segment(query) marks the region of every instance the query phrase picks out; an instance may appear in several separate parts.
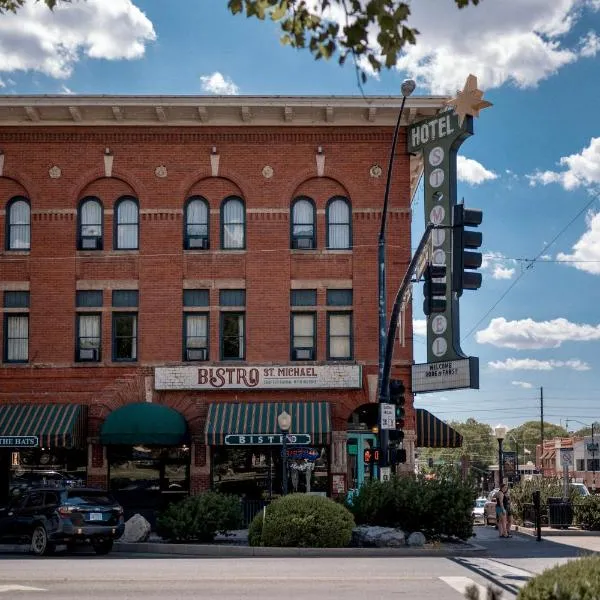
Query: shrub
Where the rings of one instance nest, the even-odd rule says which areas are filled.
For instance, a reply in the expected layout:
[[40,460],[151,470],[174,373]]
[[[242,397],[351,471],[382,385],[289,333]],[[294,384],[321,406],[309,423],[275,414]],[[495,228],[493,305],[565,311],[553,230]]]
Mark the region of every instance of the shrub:
[[545,571],[532,579],[520,590],[517,600],[595,600],[600,597],[600,556],[591,556],[572,561]]
[[239,498],[214,492],[207,492],[200,495],[188,497],[182,501],[170,505],[157,519],[157,532],[166,539],[177,542],[190,541],[209,542],[213,541],[216,534],[240,528],[242,521],[242,513]]
[[593,530],[600,530],[600,496],[591,495],[579,499],[575,505],[575,518],[578,525],[584,529]]
[[349,545],[354,527],[354,520],[351,513],[343,506],[326,497],[301,494],[292,494],[277,499],[267,507],[263,523],[263,514],[259,513],[251,524],[249,534],[249,543],[254,546],[299,547],[345,547]]
[[429,539],[438,539],[442,537],[455,537],[465,540],[473,535],[472,509],[476,494],[472,481],[464,481],[457,469],[449,468],[441,468],[436,471],[434,478],[427,479],[423,476],[410,476],[394,477],[388,482],[371,481],[361,487],[350,508],[358,524],[374,525],[400,528],[408,533],[420,531]]

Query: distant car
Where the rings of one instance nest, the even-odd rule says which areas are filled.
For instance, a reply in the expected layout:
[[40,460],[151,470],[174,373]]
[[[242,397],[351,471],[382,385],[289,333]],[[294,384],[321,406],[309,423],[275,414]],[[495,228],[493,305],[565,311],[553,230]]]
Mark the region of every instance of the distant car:
[[9,506],[0,509],[0,543],[29,543],[33,554],[40,556],[53,553],[57,545],[66,545],[69,550],[79,543],[90,543],[98,555],[107,554],[112,550],[114,540],[118,539],[124,533],[124,524],[123,509],[110,494],[102,490],[89,488],[66,488],[47,487],[33,489],[14,495]]
[[488,495],[484,508],[484,523],[487,525],[496,525],[496,496],[499,491],[499,488],[494,488]]
[[484,511],[485,505],[487,501],[486,497],[481,497],[476,499],[472,512],[473,519],[474,523],[481,523],[485,524]]
[[11,481],[9,487],[11,494],[16,490],[24,491],[32,488],[43,487],[64,487],[83,486],[84,482],[82,478],[75,474],[50,470],[38,469],[40,470],[30,470],[14,476]]
[[570,483],[570,485],[571,489],[581,496],[583,497],[591,495],[586,485],[582,483]]

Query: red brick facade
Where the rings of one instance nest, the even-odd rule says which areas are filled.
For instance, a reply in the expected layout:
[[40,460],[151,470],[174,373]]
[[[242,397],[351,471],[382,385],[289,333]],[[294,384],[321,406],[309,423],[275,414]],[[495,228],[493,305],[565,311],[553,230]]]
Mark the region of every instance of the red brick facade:
[[[373,399],[373,377],[377,372],[378,339],[377,294],[377,242],[385,184],[385,172],[393,129],[391,125],[246,126],[198,126],[64,125],[3,126],[0,120],[0,287],[4,290],[30,290],[29,361],[25,364],[0,363],[0,403],[29,403],[72,402],[89,405],[89,434],[88,481],[106,485],[106,460],[97,439],[100,426],[109,412],[126,403],[150,400],[175,408],[186,418],[195,444],[191,477],[194,492],[210,485],[203,434],[208,404],[214,400],[246,401],[321,400],[331,403],[333,431],[344,431],[351,411]],[[246,288],[246,365],[290,363],[290,289],[295,286],[318,289],[316,364],[326,364],[326,289],[337,286],[353,288],[353,346],[355,362],[363,367],[362,390],[296,390],[273,392],[159,392],[152,389],[153,367],[187,364],[182,361],[182,293],[185,285],[210,288],[210,358],[219,357],[219,288]],[[410,258],[410,168],[402,131],[395,163],[388,224],[388,306]],[[111,291],[116,288],[139,290],[138,359],[132,363],[111,362]],[[102,361],[96,364],[75,362],[75,294],[77,289],[102,289]],[[191,195],[202,195],[210,204],[210,251],[183,250],[183,205]],[[103,203],[104,247],[103,251],[77,251],[77,210],[80,199],[95,195]],[[116,200],[125,194],[139,200],[139,250],[113,250],[113,210]],[[290,250],[290,204],[300,195],[311,197],[316,205],[317,249]],[[220,209],[223,198],[233,195],[244,199],[246,214],[246,250],[220,250]],[[348,198],[352,209],[352,249],[326,250],[326,204],[334,195]],[[31,247],[29,251],[6,250],[6,204],[15,195],[28,198],[31,206]],[[406,318],[405,345],[395,347],[395,374],[408,383],[412,358],[411,318]],[[319,145],[325,158],[324,173],[320,177],[315,162]],[[406,430],[414,430],[412,399],[408,398]],[[111,176],[105,176],[105,148],[114,156]],[[210,157],[213,146],[220,159],[216,176]],[[158,166],[166,166],[166,177],[155,174]],[[263,168],[272,167],[272,177],[264,177]],[[376,164],[384,173],[377,176]]]

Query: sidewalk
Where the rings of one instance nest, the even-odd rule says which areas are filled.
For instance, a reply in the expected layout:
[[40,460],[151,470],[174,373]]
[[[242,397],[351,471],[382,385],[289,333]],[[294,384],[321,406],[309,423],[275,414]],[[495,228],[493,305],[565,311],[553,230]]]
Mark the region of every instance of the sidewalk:
[[[541,536],[542,540],[547,539],[553,542],[579,548],[583,550],[600,553],[600,531],[588,531],[575,528],[561,529],[554,529],[547,527],[541,527]],[[519,533],[535,537],[537,533],[536,529],[520,526],[514,528]]]

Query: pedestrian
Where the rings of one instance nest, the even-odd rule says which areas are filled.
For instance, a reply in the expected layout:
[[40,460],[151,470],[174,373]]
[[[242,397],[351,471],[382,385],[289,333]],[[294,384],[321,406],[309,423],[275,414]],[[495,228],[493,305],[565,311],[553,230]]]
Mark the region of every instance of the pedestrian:
[[504,495],[507,490],[508,486],[506,484],[502,484],[496,496],[496,521],[498,526],[499,536],[503,538],[507,538],[508,536],[506,532],[506,511],[504,507]]
[[506,521],[505,531],[506,537],[512,537],[511,531],[512,527],[512,512],[510,495],[510,491],[507,485],[507,490],[503,493],[503,506],[505,510],[506,516],[505,515]]

